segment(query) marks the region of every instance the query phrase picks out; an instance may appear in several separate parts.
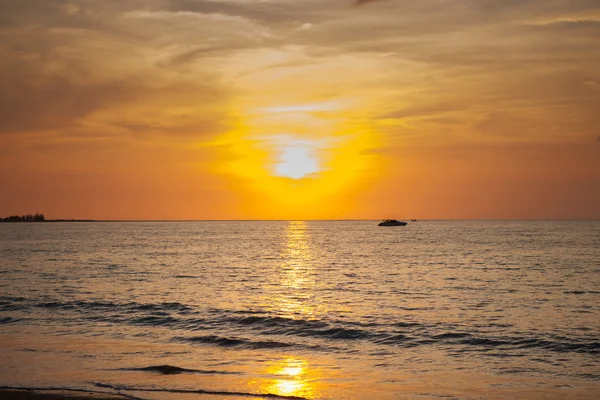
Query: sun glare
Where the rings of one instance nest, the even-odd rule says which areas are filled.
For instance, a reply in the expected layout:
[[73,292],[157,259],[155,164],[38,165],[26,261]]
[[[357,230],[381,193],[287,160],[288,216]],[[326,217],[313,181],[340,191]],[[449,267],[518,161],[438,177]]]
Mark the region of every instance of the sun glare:
[[315,146],[307,142],[294,142],[292,141],[284,146],[281,152],[279,163],[276,164],[275,169],[275,174],[278,176],[287,177],[295,179],[299,179],[319,171],[318,161],[315,157]]
[[378,147],[379,135],[363,123],[359,111],[338,109],[330,104],[310,103],[295,106],[250,108],[241,112],[238,125],[209,144],[223,151],[223,158],[228,160],[224,163],[214,164],[215,170],[229,176],[236,189],[245,200],[240,206],[243,213],[259,218],[277,219],[335,218],[344,214],[353,204],[349,201],[342,203],[335,201],[341,195],[347,197],[364,189],[371,181],[379,166],[377,156],[369,150]]

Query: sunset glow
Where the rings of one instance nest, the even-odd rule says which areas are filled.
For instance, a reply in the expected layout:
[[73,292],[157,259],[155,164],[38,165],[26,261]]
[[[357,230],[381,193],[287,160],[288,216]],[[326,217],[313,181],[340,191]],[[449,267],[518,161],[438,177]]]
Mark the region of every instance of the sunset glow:
[[0,215],[42,212],[51,218],[134,219],[337,219],[397,217],[427,219],[600,218],[600,74],[599,70],[600,8],[595,1],[484,2],[427,0],[423,1],[273,0],[268,2],[151,0],[146,2],[35,0],[0,4],[0,120],[0,184],[9,190],[0,197]]

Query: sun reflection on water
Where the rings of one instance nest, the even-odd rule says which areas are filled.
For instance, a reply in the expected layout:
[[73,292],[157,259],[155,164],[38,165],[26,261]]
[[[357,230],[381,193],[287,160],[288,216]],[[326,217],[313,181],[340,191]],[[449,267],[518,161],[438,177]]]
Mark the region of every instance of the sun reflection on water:
[[[280,317],[299,320],[309,320],[317,318],[318,308],[318,303],[315,291],[316,280],[313,249],[310,233],[309,224],[304,221],[290,221],[285,229],[281,251],[281,263],[278,268],[279,273],[273,277],[276,289],[268,300],[270,304],[272,311]],[[322,392],[321,372],[316,368],[309,368],[308,362],[296,355],[290,354],[281,358],[273,353],[273,357],[262,373],[261,379],[253,381],[251,385],[255,390],[258,385],[260,392],[281,396],[294,396],[309,399],[317,398]]]
[[274,377],[265,381],[262,390],[263,393],[268,393],[283,396],[294,396],[306,398],[315,398],[320,391],[316,378],[317,374],[316,370],[311,370],[306,361],[298,358],[289,357],[276,362],[268,367],[265,372],[269,376]]
[[303,370],[303,368],[301,367],[286,367],[281,370],[281,374],[287,375],[290,376],[296,376],[300,375]]
[[315,307],[314,303],[315,293],[314,289],[315,283],[315,279],[314,268],[312,264],[313,258],[309,234],[307,230],[307,223],[304,221],[291,221],[285,231],[285,237],[286,243],[283,249],[280,277],[280,285],[282,289],[276,301],[277,307],[282,316],[290,318],[294,318],[310,316],[314,316],[315,312]]
[[293,395],[298,395],[305,385],[301,382],[295,381],[290,381],[281,380],[271,387],[276,390],[272,390],[278,395],[284,395],[288,396]]

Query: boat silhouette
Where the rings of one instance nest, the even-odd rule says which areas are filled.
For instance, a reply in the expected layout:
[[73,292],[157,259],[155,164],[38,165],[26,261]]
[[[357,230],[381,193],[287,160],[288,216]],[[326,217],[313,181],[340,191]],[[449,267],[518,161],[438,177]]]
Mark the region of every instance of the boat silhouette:
[[393,219],[386,219],[384,220],[377,225],[380,226],[403,226],[407,225],[407,222],[395,220]]

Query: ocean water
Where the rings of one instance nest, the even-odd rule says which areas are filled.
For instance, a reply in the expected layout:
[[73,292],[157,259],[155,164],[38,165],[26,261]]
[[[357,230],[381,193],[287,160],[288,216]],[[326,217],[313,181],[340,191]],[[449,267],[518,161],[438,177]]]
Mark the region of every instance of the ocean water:
[[282,221],[274,222],[174,222],[0,223],[0,387],[59,388],[122,393],[142,399],[255,398],[353,399],[595,399],[600,398],[600,222],[510,221],[418,221],[403,227],[378,227],[375,221]]

